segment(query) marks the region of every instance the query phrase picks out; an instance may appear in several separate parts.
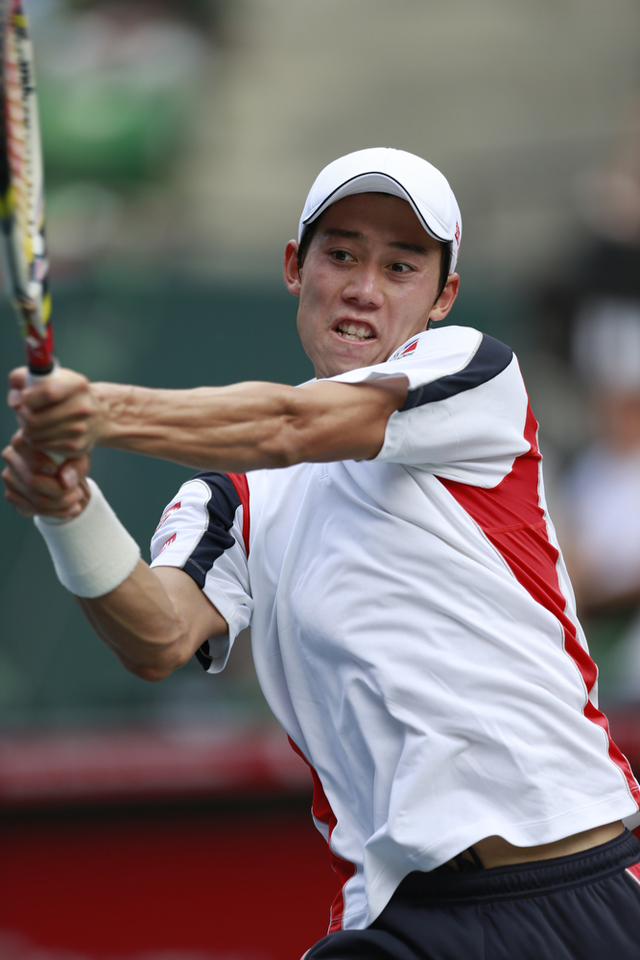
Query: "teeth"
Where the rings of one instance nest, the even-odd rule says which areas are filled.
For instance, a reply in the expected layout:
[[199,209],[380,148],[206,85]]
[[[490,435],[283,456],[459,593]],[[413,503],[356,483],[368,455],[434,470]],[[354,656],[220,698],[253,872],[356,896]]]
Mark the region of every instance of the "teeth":
[[337,329],[342,336],[348,339],[358,340],[360,341],[373,338],[373,333],[366,327],[359,327],[352,323],[350,324],[340,324]]

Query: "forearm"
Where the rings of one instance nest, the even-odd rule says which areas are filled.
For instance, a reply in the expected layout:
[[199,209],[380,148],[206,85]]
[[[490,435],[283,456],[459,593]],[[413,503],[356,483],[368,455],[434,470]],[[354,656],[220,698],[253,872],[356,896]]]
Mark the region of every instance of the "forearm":
[[[162,679],[188,660],[203,642],[211,637],[227,633],[227,623],[194,581],[182,569],[161,566],[153,570],[141,560],[138,545],[118,519],[95,482],[88,479],[80,515],[62,524],[52,522],[49,516],[36,515],[35,523],[47,544],[59,581],[75,596],[89,621],[102,641],[113,650],[127,669],[148,681]],[[14,479],[16,468],[14,455],[7,470]],[[31,483],[36,486],[39,478],[35,474]],[[56,508],[48,513],[60,513]]]
[[171,460],[196,468],[242,470],[284,465],[278,449],[278,439],[291,412],[294,388],[266,383],[244,383],[222,388],[208,387],[185,390],[164,390],[97,382],[92,387],[106,413],[103,426],[97,440],[99,445]]
[[161,680],[188,660],[194,651],[188,623],[160,580],[144,561],[140,559],[132,574],[121,584],[106,595],[91,599],[75,597],[87,619],[100,639],[114,652],[129,671],[147,680]]
[[93,384],[92,388],[104,413],[97,444],[175,461],[192,467],[242,472],[265,467],[281,467],[306,460],[365,459],[375,455],[382,446],[387,419],[406,396],[406,384],[390,381],[384,384],[353,386],[339,383],[325,382],[297,388],[281,384],[250,382],[220,388],[206,387],[189,390],[160,390],[106,383]]

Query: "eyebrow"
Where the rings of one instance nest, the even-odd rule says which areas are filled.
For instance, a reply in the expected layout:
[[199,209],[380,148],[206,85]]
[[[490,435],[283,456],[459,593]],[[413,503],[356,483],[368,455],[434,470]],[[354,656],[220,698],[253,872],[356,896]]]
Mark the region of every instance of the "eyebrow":
[[[349,230],[343,228],[333,227],[323,231],[324,236],[329,237],[336,237],[361,241],[367,239],[361,231]],[[387,245],[395,249],[416,253],[425,256],[427,255],[427,250],[423,246],[402,241],[392,241]]]
[[324,236],[329,237],[333,236],[348,239],[364,240],[365,238],[364,234],[360,231],[348,230],[341,228],[333,227],[335,228],[329,228],[323,231],[322,232]]
[[413,244],[401,241],[393,241],[388,245],[394,248],[420,254],[426,256],[428,251],[422,246],[417,244]]

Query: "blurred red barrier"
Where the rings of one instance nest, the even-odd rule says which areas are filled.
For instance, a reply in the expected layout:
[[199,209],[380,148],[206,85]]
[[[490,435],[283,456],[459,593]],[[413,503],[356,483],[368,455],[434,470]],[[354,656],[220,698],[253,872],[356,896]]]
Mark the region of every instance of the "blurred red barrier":
[[337,888],[326,845],[311,823],[309,772],[278,730],[214,733],[193,729],[169,733],[143,730],[57,736],[14,736],[0,744],[0,858],[3,892],[0,901],[0,950],[8,954],[1,960],[117,960],[295,960],[327,930],[329,907]]
[[28,804],[109,801],[139,799],[250,794],[284,794],[309,790],[311,785],[308,769],[291,749],[283,732],[278,728],[269,727],[265,730],[246,730],[193,727],[164,728],[6,735],[0,743],[0,807],[11,808]]

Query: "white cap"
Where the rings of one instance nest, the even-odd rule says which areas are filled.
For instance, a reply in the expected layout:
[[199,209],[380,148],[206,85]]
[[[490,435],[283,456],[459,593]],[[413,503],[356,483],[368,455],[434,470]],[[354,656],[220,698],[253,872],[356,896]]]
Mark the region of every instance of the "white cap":
[[437,240],[449,243],[451,252],[450,273],[456,269],[461,236],[461,216],[457,201],[446,178],[433,166],[423,159],[405,151],[388,148],[371,148],[352,153],[335,160],[321,171],[308,194],[299,224],[298,241],[305,227],[316,219],[335,201],[354,194],[376,192],[394,195],[409,202],[427,232]]

